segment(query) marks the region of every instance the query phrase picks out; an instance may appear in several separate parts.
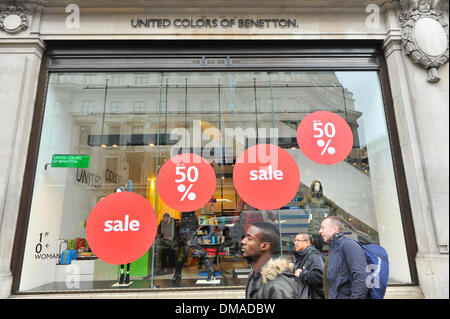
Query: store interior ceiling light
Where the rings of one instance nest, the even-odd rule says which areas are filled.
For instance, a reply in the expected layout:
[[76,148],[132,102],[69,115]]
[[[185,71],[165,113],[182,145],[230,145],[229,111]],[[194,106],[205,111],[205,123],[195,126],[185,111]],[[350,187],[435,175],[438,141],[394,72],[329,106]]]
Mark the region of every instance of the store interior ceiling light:
[[[88,135],[88,140],[87,142],[88,146],[111,146],[115,145],[120,146],[141,146],[170,145],[174,145],[178,143],[178,140],[171,139],[171,134],[160,133],[158,137],[158,133],[152,133],[150,134],[109,134],[105,135],[101,134],[96,135],[92,134]],[[297,149],[297,142],[296,137],[279,137],[275,140],[271,138],[259,138],[256,144],[257,138],[247,138],[245,145],[248,148],[257,144],[274,144],[285,149]],[[231,147],[223,147],[222,150],[224,156],[233,150]],[[197,148],[187,148],[188,147],[182,149],[184,150],[189,149],[194,152]],[[213,148],[210,155],[213,156],[214,148]]]

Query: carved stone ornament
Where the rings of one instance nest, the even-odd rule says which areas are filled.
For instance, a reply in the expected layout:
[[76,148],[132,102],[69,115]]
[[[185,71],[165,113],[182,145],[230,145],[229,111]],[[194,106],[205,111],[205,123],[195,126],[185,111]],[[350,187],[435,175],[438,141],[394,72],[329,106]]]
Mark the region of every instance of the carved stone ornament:
[[403,9],[400,15],[400,22],[402,29],[402,44],[406,53],[413,62],[428,70],[428,82],[433,83],[441,81],[437,74],[437,69],[442,65],[448,62],[449,58],[449,37],[448,24],[444,20],[443,14],[435,11],[438,1],[414,0],[410,0],[407,6],[403,0]]
[[14,3],[10,3],[0,10],[0,30],[10,33],[16,33],[25,30],[29,27],[29,17],[31,14],[31,12],[21,5]]

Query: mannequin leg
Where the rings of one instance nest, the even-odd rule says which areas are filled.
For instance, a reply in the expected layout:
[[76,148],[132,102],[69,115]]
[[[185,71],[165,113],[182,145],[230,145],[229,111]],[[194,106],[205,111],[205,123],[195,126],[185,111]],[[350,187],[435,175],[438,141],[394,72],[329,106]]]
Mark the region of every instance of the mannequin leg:
[[181,279],[182,273],[182,269],[187,259],[188,247],[183,247],[182,250],[181,255],[182,253],[182,257],[180,261],[178,261],[179,258],[177,258],[177,263],[176,262],[175,272],[172,278],[173,281]]
[[208,280],[210,280],[214,278],[214,270],[209,259],[206,257],[202,257],[202,263],[204,264],[208,274]]
[[214,270],[209,259],[208,260],[207,254],[199,245],[195,245],[192,247],[200,253],[199,259],[199,263],[202,263],[205,267],[207,271],[208,275],[208,280],[211,280],[214,276]]
[[180,279],[181,279],[181,275],[183,266],[184,266],[184,262],[178,262],[176,263],[175,272],[172,278],[173,281]]
[[119,284],[123,284],[124,282],[124,265],[120,265],[120,275]]
[[127,268],[125,280],[125,284],[128,284],[130,280],[130,275],[129,277],[130,271],[130,263],[128,263],[127,266]]
[[169,259],[168,257],[169,268],[170,272],[169,270],[170,273],[171,271],[175,266],[175,250],[172,248],[170,248],[169,251]]
[[167,271],[169,267],[169,261],[170,255],[169,257],[170,252],[168,247],[163,247],[162,250],[162,257],[161,270],[163,274],[167,273]]

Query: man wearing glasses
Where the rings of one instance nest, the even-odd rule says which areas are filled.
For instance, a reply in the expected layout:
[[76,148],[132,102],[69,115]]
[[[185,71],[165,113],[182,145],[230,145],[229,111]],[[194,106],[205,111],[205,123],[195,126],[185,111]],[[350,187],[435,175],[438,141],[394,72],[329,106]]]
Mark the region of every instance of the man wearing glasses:
[[294,254],[295,258],[295,274],[299,287],[298,299],[324,299],[323,288],[323,274],[324,262],[322,253],[320,252],[312,246],[312,239],[309,234],[301,233],[296,235],[294,242],[295,250]]

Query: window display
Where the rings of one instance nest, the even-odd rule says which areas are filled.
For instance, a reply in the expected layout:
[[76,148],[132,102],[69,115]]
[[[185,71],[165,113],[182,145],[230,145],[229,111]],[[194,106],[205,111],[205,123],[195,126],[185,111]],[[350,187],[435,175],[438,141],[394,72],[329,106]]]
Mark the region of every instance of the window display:
[[[300,233],[310,234],[315,247],[326,255],[328,248],[318,233],[321,221],[328,216],[340,216],[350,237],[363,242],[380,244],[387,249],[390,262],[390,283],[411,283],[397,193],[397,189],[380,85],[377,72],[286,71],[262,72],[235,71],[195,72],[170,72],[50,73],[46,96],[45,110],[19,291],[45,291],[130,288],[139,289],[174,287],[203,287],[244,286],[251,267],[242,256],[241,242],[249,226],[256,221],[269,221],[277,226],[281,234],[279,249],[284,256],[293,256],[295,236]],[[112,265],[95,256],[86,237],[86,223],[93,208],[107,195],[124,191],[139,194],[153,206],[157,217],[157,235],[152,247],[136,260],[124,265]],[[184,153],[192,153],[202,157],[213,170],[211,174],[216,186],[200,208],[187,211],[162,200],[168,195],[159,192],[159,174],[167,160]],[[252,168],[246,175],[253,186],[261,180],[281,182],[299,173],[301,180],[275,190],[290,194],[288,200],[270,210],[258,209],[259,203],[246,202],[234,180],[239,157],[256,144],[274,144],[292,159],[293,170],[272,165],[268,168]],[[347,124],[353,135],[353,144],[346,159],[337,163],[322,164],[307,157],[299,146],[297,133],[301,121],[307,116],[318,111],[332,112]],[[188,204],[206,193],[198,190],[196,171],[178,169],[179,177],[185,175],[184,183],[174,183],[172,196]],[[316,141],[321,153],[338,151],[330,126],[321,129],[326,139]],[[263,195],[264,202],[277,202],[274,190]]]

